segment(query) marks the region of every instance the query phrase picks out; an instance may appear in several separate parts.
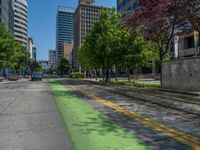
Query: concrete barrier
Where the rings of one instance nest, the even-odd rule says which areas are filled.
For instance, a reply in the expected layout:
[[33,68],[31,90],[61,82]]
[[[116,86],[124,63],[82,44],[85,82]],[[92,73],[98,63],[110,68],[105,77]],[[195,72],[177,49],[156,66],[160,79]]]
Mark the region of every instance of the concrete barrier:
[[185,58],[167,61],[165,62],[163,62],[162,67],[163,72],[162,75],[163,82],[162,83],[162,87],[170,89],[174,89],[186,91],[196,92],[200,92],[200,57],[192,57],[190,58]]

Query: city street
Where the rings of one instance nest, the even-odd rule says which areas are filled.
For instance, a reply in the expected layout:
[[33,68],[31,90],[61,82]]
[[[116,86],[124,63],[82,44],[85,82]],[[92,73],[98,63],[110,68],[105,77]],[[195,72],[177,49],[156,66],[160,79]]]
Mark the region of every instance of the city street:
[[46,1],[24,0],[0,0],[0,150],[200,150],[200,13],[200,0],[187,0],[183,1],[163,0],[142,1],[138,0],[108,0],[104,1],[86,0],[52,0],[47,5]]
[[67,141],[66,134],[62,120],[59,114],[52,96],[48,85],[45,79],[41,82],[35,81],[36,82],[27,81],[23,81],[15,83],[1,84],[0,82],[0,150],[66,150],[70,149]]
[[[131,133],[147,145],[152,149],[169,150],[185,150],[194,149],[199,150],[200,146],[200,118],[200,114],[199,99],[193,97],[170,93],[158,91],[145,90],[134,88],[136,89],[119,88],[111,86],[106,86],[98,84],[94,82],[85,81],[79,80],[66,80],[61,82],[74,93],[78,96],[85,100],[88,104],[106,116],[116,124],[125,129],[130,133]],[[91,123],[95,120],[91,119]]]

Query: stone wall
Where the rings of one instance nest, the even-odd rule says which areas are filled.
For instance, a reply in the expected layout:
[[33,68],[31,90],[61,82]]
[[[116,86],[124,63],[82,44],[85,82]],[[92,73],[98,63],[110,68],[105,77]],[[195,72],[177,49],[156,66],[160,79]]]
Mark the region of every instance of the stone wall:
[[162,87],[172,89],[182,90],[187,91],[200,92],[200,57],[193,57],[189,58],[186,58],[174,60],[163,62],[162,67],[163,72],[162,75],[163,82]]

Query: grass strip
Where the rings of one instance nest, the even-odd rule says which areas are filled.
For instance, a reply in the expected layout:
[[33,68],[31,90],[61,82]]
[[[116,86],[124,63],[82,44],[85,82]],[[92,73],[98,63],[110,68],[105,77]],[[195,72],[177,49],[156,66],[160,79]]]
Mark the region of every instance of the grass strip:
[[61,114],[68,134],[70,138],[73,150],[145,150],[150,149],[141,141],[132,134],[110,121],[107,117],[103,115],[81,99],[73,94],[61,84],[53,80],[49,81],[50,86],[58,107]]

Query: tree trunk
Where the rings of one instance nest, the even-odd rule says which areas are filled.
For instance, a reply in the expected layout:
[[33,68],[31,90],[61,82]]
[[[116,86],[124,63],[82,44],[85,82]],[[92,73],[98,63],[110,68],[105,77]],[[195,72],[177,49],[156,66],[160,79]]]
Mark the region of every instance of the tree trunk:
[[105,81],[105,65],[103,65],[103,81]]
[[161,55],[160,53],[160,83],[162,87],[162,71],[163,73],[162,69],[163,57],[162,53]]
[[118,81],[118,65],[115,65],[115,80]]
[[97,71],[96,67],[95,69],[95,74],[96,82],[98,80]]
[[89,71],[85,70],[84,73],[86,78],[88,78],[88,73],[87,72]]
[[131,82],[130,69],[130,68],[129,66],[127,70],[128,74],[128,81]]
[[109,80],[109,69],[106,69],[106,82],[110,81]]

